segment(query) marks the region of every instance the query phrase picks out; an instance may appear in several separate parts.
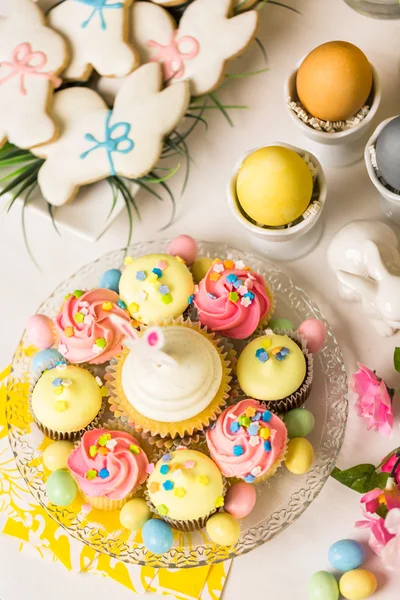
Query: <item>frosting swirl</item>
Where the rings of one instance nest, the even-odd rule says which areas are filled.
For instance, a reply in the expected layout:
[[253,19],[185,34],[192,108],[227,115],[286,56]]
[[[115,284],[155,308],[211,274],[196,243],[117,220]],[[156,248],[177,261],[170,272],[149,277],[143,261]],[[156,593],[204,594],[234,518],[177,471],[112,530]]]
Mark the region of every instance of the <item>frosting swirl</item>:
[[271,301],[268,295],[265,282],[262,276],[246,269],[242,261],[233,262],[229,260],[224,262],[218,261],[214,263],[203,280],[199,282],[198,290],[195,294],[194,301],[198,311],[201,324],[214,331],[218,331],[231,338],[242,339],[249,337],[256,329],[262,319],[266,317],[271,307]]
[[209,429],[206,434],[207,444],[212,458],[225,477],[236,477],[250,483],[268,473],[282,454],[287,442],[287,431],[286,427],[281,419],[269,411],[265,410],[262,404],[252,399],[246,399],[233,406],[227,408],[219,417],[214,427]]
[[86,432],[83,436],[80,444],[70,455],[68,459],[68,466],[83,493],[91,497],[104,497],[117,500],[123,499],[132,491],[146,480],[147,474],[148,459],[135,438],[127,433],[119,431],[109,431],[105,429],[97,429]]
[[130,320],[125,310],[118,306],[119,296],[111,290],[98,288],[84,293],[77,290],[67,298],[55,320],[56,328],[60,337],[60,344],[58,349],[63,356],[73,363],[80,363],[87,362],[93,364],[100,364],[109,360],[122,350],[122,342],[124,335],[112,321],[110,315],[115,314],[128,321]]
[[169,423],[179,422],[196,416],[206,409],[218,393],[223,377],[223,368],[219,352],[207,336],[189,327],[171,325],[162,328],[165,339],[164,352],[174,359],[172,364],[158,365],[157,354],[152,360],[151,355],[145,360],[140,357],[140,353],[132,349],[124,364],[122,374],[122,383],[125,395],[130,403],[141,415],[158,422]]

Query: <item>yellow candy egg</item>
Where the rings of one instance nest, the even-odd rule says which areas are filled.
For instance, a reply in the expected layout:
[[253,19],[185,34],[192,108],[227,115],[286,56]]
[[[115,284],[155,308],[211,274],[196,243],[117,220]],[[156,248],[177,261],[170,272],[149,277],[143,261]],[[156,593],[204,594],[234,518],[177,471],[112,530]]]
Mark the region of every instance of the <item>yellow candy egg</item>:
[[191,268],[191,270],[195,283],[199,283],[206,275],[208,271],[212,264],[212,259],[207,257],[201,257],[196,259]]
[[70,454],[74,448],[73,443],[68,441],[56,441],[46,448],[43,453],[43,462],[46,468],[50,471],[54,471],[67,468],[67,461]]
[[342,596],[348,600],[363,600],[374,594],[377,588],[377,579],[373,573],[364,569],[357,569],[347,572],[342,576],[339,582],[339,588]]
[[245,159],[238,173],[236,187],[238,200],[244,212],[254,221],[265,226],[281,226],[291,223],[300,217],[310,203],[313,189],[313,181],[311,173],[304,159],[291,149],[279,146],[269,146],[255,151]]
[[309,113],[315,117],[328,121],[336,121],[345,120],[356,114],[365,103],[370,93],[372,85],[372,68],[365,54],[357,47],[350,43],[341,41],[331,41],[317,47],[306,57],[298,70],[296,84],[299,99]]
[[129,530],[134,531],[141,529],[146,522],[152,517],[152,513],[143,498],[134,498],[127,502],[122,508],[120,512],[120,522],[123,527]]
[[311,469],[314,459],[314,449],[310,442],[305,438],[298,437],[290,440],[288,446],[285,462],[287,468],[292,474],[301,475],[306,473]]
[[217,513],[209,518],[206,525],[206,531],[211,540],[217,544],[227,546],[232,546],[236,544],[240,535],[240,526],[238,520],[227,513]]

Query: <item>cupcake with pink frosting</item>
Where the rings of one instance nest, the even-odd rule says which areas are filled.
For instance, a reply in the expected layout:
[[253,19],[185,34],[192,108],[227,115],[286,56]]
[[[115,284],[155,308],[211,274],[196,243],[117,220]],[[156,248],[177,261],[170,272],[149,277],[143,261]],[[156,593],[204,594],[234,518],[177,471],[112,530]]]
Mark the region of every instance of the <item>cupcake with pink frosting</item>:
[[110,317],[115,314],[130,323],[130,319],[125,305],[120,299],[117,293],[107,289],[100,288],[85,292],[77,290],[67,298],[55,320],[56,328],[60,338],[58,349],[62,355],[72,363],[80,363],[101,364],[115,357],[122,349],[123,334]]
[[79,445],[70,455],[68,459],[68,466],[86,501],[95,508],[106,510],[116,510],[121,508],[134,494],[141,484],[147,479],[149,468],[149,463],[146,455],[135,438],[131,435],[123,431],[100,429],[94,429],[84,434]]
[[213,331],[218,332],[227,337],[235,339],[245,339],[252,335],[262,321],[269,319],[273,311],[273,297],[263,277],[247,268],[241,260],[235,262],[231,260],[223,261],[216,259],[206,275],[200,282],[194,297],[194,302],[198,312],[200,323]]
[[208,448],[212,459],[217,465],[225,477],[241,479],[248,483],[260,483],[273,475],[282,462],[286,452],[288,436],[286,426],[280,418],[264,408],[262,404],[252,399],[246,399],[233,406],[229,407],[219,416],[215,425],[207,431],[206,436]]

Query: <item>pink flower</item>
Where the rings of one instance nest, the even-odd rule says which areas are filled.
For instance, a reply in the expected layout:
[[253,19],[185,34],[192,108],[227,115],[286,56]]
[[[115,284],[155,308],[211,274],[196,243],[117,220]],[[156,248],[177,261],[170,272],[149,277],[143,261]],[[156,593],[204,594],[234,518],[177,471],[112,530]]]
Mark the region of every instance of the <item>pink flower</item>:
[[355,526],[359,528],[368,528],[371,530],[370,534],[369,545],[374,552],[379,556],[380,556],[387,543],[395,536],[386,529],[384,518],[378,517],[376,518],[363,511],[365,519],[361,521],[356,521]]
[[365,505],[365,510],[371,514],[375,514],[381,504],[385,504],[389,510],[396,508],[400,508],[400,491],[397,487],[393,490],[384,490],[377,488],[362,496],[360,503]]
[[[395,465],[395,464],[398,459],[398,458],[395,453],[394,455],[387,460],[381,467],[382,472],[387,472],[391,473],[392,470]],[[400,485],[400,465],[396,468],[395,475],[396,483]]]
[[392,537],[384,547],[381,553],[381,557],[388,569],[395,570],[400,570],[400,508],[395,508],[388,513],[385,520],[385,527],[386,529]]
[[378,377],[364,365],[357,363],[358,371],[351,377],[350,387],[358,395],[355,405],[356,413],[367,422],[368,429],[372,429],[379,432],[385,436],[389,436],[393,426],[392,400],[388,389],[384,381]]

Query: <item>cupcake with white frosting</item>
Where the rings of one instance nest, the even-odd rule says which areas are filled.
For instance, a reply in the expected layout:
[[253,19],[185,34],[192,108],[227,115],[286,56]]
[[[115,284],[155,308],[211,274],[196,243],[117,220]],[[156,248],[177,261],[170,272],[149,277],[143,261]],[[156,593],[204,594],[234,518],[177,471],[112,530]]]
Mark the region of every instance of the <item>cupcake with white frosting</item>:
[[161,327],[149,327],[138,334],[131,328],[126,329],[127,342],[128,347],[114,363],[109,367],[108,384],[114,406],[117,405],[120,412],[125,414],[136,431],[150,435],[156,438],[182,438],[203,430],[214,421],[224,408],[230,389],[230,365],[222,344],[214,334],[209,334],[200,325],[181,320],[166,322]]

